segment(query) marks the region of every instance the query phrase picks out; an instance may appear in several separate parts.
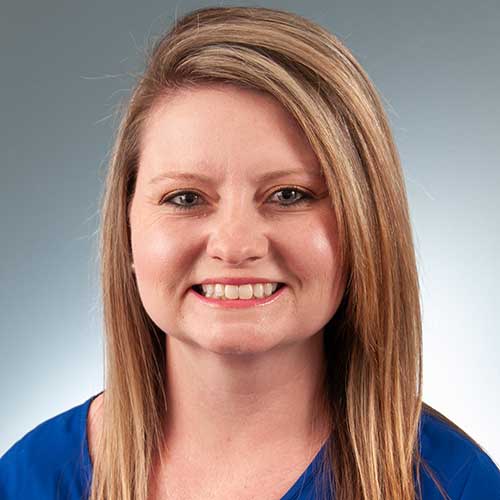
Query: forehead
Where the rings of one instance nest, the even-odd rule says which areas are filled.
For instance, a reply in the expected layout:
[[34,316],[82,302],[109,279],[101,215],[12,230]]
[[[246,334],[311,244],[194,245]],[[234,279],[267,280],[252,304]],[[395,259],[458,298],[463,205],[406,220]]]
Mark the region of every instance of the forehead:
[[264,170],[277,166],[298,168],[312,175],[320,175],[320,170],[316,157],[300,127],[288,111],[272,96],[262,91],[246,89],[226,84],[215,84],[181,90],[158,101],[152,109],[143,126],[140,149],[140,169],[151,175],[158,175],[163,170],[192,168],[196,165],[205,169],[216,166],[233,170],[237,167]]

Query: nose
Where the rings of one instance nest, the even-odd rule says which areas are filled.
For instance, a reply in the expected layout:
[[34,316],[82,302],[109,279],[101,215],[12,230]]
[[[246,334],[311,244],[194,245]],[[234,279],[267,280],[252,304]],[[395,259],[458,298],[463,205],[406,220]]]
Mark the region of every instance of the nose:
[[241,203],[236,203],[233,209],[226,207],[226,210],[221,208],[218,216],[214,219],[207,246],[207,252],[210,257],[219,259],[230,265],[240,265],[247,261],[251,261],[262,258],[267,254],[269,245],[268,238],[266,237],[262,220],[259,221],[259,217],[253,214],[251,208],[243,208]]

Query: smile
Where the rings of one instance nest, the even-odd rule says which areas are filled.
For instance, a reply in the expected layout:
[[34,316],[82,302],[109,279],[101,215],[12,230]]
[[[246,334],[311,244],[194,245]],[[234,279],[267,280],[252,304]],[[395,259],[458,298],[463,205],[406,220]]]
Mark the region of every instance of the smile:
[[239,300],[260,299],[271,296],[276,290],[284,286],[284,283],[257,283],[236,285],[216,283],[212,284],[207,284],[195,285],[193,288],[199,293],[206,297],[223,300]]
[[258,283],[254,284],[234,285],[211,284],[207,285],[194,285],[190,290],[198,299],[207,304],[217,307],[233,307],[237,308],[257,306],[271,303],[279,297],[287,287],[284,283]]

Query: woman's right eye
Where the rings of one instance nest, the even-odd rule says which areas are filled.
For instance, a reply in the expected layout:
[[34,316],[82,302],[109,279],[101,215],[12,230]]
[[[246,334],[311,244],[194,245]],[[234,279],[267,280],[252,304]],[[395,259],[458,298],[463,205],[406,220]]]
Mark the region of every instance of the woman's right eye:
[[[176,210],[189,210],[197,207],[197,204],[192,204],[194,197],[200,197],[197,193],[190,191],[183,191],[170,196],[162,201],[161,204],[165,204],[167,203],[172,206]],[[188,204],[186,205],[171,201],[177,198],[184,199]]]

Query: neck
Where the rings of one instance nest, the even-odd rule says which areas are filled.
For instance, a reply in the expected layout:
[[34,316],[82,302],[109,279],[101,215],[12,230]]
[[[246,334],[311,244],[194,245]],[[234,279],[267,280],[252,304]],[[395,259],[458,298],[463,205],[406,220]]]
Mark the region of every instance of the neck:
[[198,462],[234,463],[235,457],[248,456],[250,450],[254,450],[256,457],[262,457],[271,452],[275,456],[295,454],[302,455],[308,450],[314,455],[329,435],[329,423],[322,397],[325,372],[325,363],[323,347],[323,331],[299,343],[295,343],[262,353],[249,355],[220,355],[167,336],[167,397],[166,448],[171,452],[178,451]]

